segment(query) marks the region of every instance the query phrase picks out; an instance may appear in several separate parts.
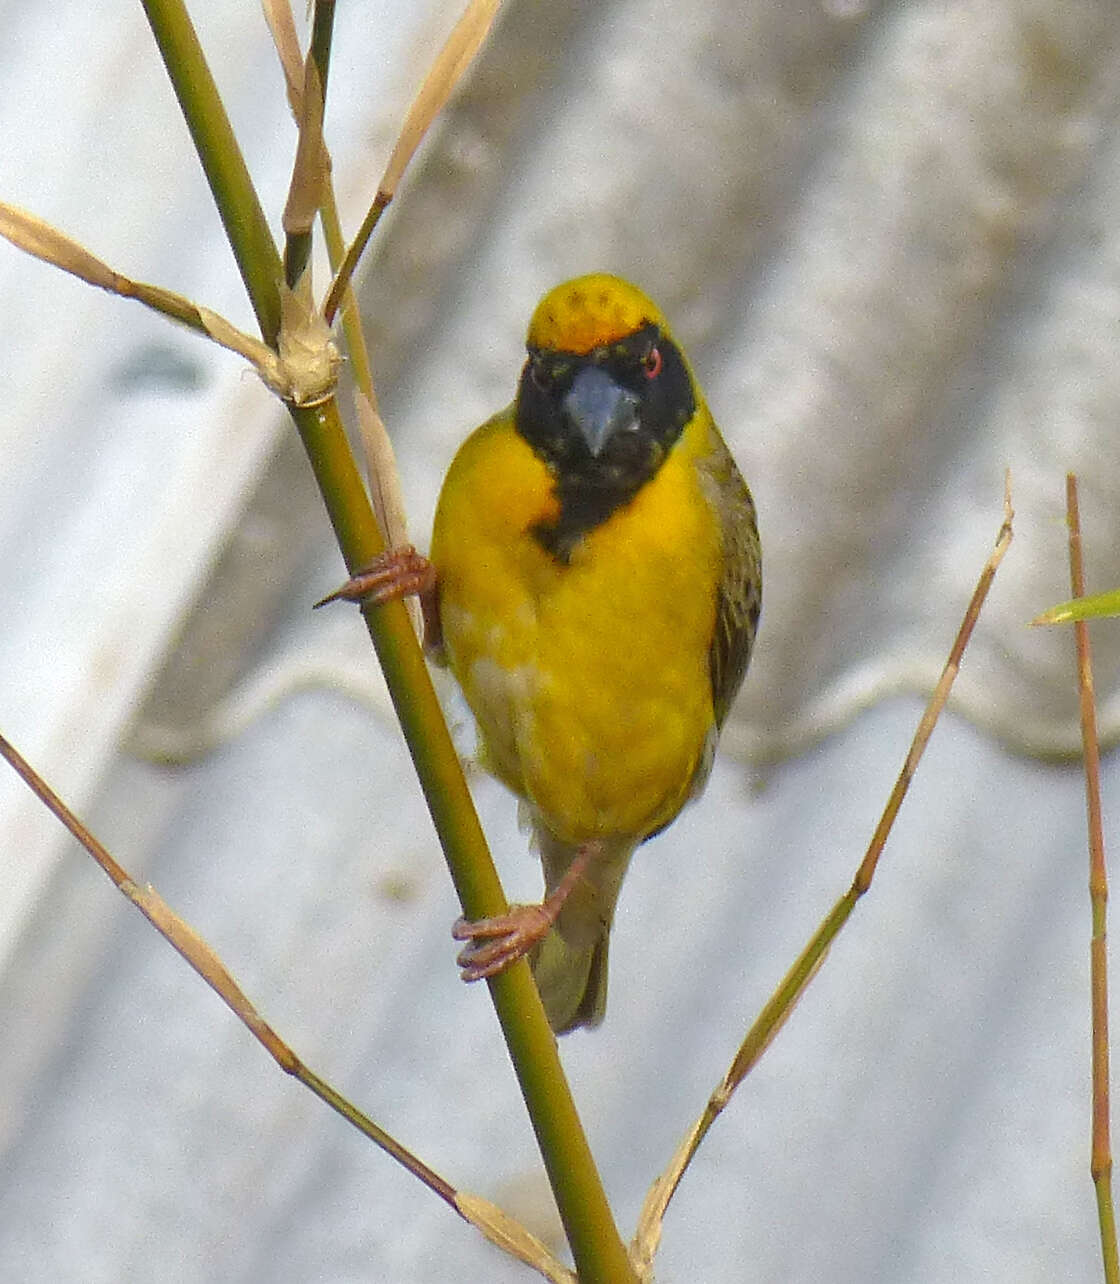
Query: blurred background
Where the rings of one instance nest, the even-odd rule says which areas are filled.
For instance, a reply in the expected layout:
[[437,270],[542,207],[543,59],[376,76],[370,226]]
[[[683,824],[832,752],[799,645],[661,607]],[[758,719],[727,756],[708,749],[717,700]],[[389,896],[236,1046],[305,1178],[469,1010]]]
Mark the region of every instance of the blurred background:
[[[413,537],[425,548],[440,478],[464,434],[513,395],[531,307],[559,279],[598,268],[632,277],[659,301],[687,349],[759,506],[766,580],[760,641],[707,795],[636,858],[620,902],[606,1024],[561,1046],[623,1234],[765,999],[853,875],[1000,524],[1005,469],[1012,470],[1016,536],[872,889],[792,1019],[711,1133],[667,1216],[658,1279],[710,1282],[1088,1281],[1101,1275],[1089,1157],[1088,894],[1071,632],[1027,629],[1031,616],[1069,596],[1063,478],[1078,471],[1090,590],[1119,586],[1120,16],[1108,1],[956,3],[507,0],[477,64],[423,147],[371,247],[361,286],[382,410],[398,451]],[[294,1051],[457,1186],[489,1196],[553,1237],[548,1190],[485,990],[458,983],[448,928],[459,910],[357,613],[308,609],[344,572],[292,427],[236,357],[0,245],[0,725],[136,877],[151,883],[207,938]],[[6,770],[0,786],[0,1277],[39,1283],[506,1280],[530,1278],[284,1075]],[[1,0],[0,199],[34,210],[127,274],[176,289],[253,329],[241,284],[142,13]],[[326,128],[347,227],[357,227],[413,93],[460,4],[340,4]],[[277,235],[295,143],[276,60],[256,6],[196,0],[191,10]],[[541,882],[508,794],[478,775],[475,794],[511,897],[537,899]],[[1102,734],[1120,732],[1120,622],[1093,626]],[[1120,758],[1104,756],[1105,837],[1116,835]]]

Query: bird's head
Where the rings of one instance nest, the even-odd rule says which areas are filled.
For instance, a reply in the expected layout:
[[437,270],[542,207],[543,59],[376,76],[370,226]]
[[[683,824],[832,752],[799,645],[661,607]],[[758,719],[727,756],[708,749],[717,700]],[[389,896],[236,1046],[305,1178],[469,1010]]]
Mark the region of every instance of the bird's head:
[[528,358],[521,375],[515,407],[517,430],[552,471],[567,520],[561,525],[584,531],[602,521],[653,476],[695,412],[698,399],[691,373],[657,306],[636,287],[613,275],[594,274],[572,279],[545,295],[531,319],[527,341]]

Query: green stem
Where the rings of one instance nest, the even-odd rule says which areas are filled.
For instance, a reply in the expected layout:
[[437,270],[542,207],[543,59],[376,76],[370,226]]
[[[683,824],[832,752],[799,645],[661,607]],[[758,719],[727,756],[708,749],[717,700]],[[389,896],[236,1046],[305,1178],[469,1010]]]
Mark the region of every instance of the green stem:
[[[523,961],[489,981],[491,994],[581,1279],[586,1284],[621,1284],[634,1278],[599,1177],[528,964]],[[395,602],[365,610],[365,617],[465,914],[472,919],[504,913],[506,901],[404,604]],[[383,544],[333,401],[312,409],[292,409],[349,570],[356,571],[383,551]]]
[[[582,1284],[622,1284],[635,1278],[608,1204],[527,963],[522,961],[488,983],[555,1196]],[[465,914],[473,919],[503,913],[506,901],[414,633],[402,602],[366,610],[366,619]],[[182,0],[142,0],[212,189],[235,256],[267,341],[274,342],[278,327],[278,285],[281,262]],[[340,420],[335,400],[313,408],[289,407],[306,450],[348,569],[355,572],[383,551],[384,544]]]
[[280,326],[278,283],[281,277],[280,258],[246,166],[195,31],[182,0],[141,0],[188,126],[266,343],[275,346]]
[[324,315],[327,323],[331,324],[351,279],[359,258],[392,197],[382,191],[378,191],[372,204],[348,249],[340,267],[336,271],[335,276],[324,303]]
[[335,0],[316,0],[314,7],[310,48],[311,54],[317,65],[325,99],[327,88],[335,11]]

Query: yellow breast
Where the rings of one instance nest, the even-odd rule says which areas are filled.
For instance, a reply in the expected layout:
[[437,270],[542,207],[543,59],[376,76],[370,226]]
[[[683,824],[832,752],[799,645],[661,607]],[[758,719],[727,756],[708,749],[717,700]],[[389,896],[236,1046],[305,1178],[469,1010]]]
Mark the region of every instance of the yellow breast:
[[657,473],[629,503],[583,537],[566,566],[549,555],[530,532],[535,524],[557,515],[549,472],[514,429],[510,410],[495,417],[466,440],[447,475],[437,510],[431,554],[437,572],[444,639],[451,665],[478,722],[490,770],[538,808],[555,834],[571,843],[615,834],[641,838],[670,821],[687,799],[714,723],[707,653],[712,638],[721,554],[719,523],[698,483],[694,460],[708,449],[710,420],[702,407]]

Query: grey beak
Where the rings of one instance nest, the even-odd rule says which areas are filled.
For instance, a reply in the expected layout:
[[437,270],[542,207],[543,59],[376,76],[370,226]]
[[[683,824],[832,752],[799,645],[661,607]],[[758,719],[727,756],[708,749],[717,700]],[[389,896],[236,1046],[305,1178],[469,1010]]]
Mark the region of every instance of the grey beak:
[[592,456],[597,458],[608,440],[616,433],[635,429],[638,425],[638,399],[636,395],[618,384],[611,376],[597,366],[587,366],[578,373],[562,403],[565,414],[583,437]]

